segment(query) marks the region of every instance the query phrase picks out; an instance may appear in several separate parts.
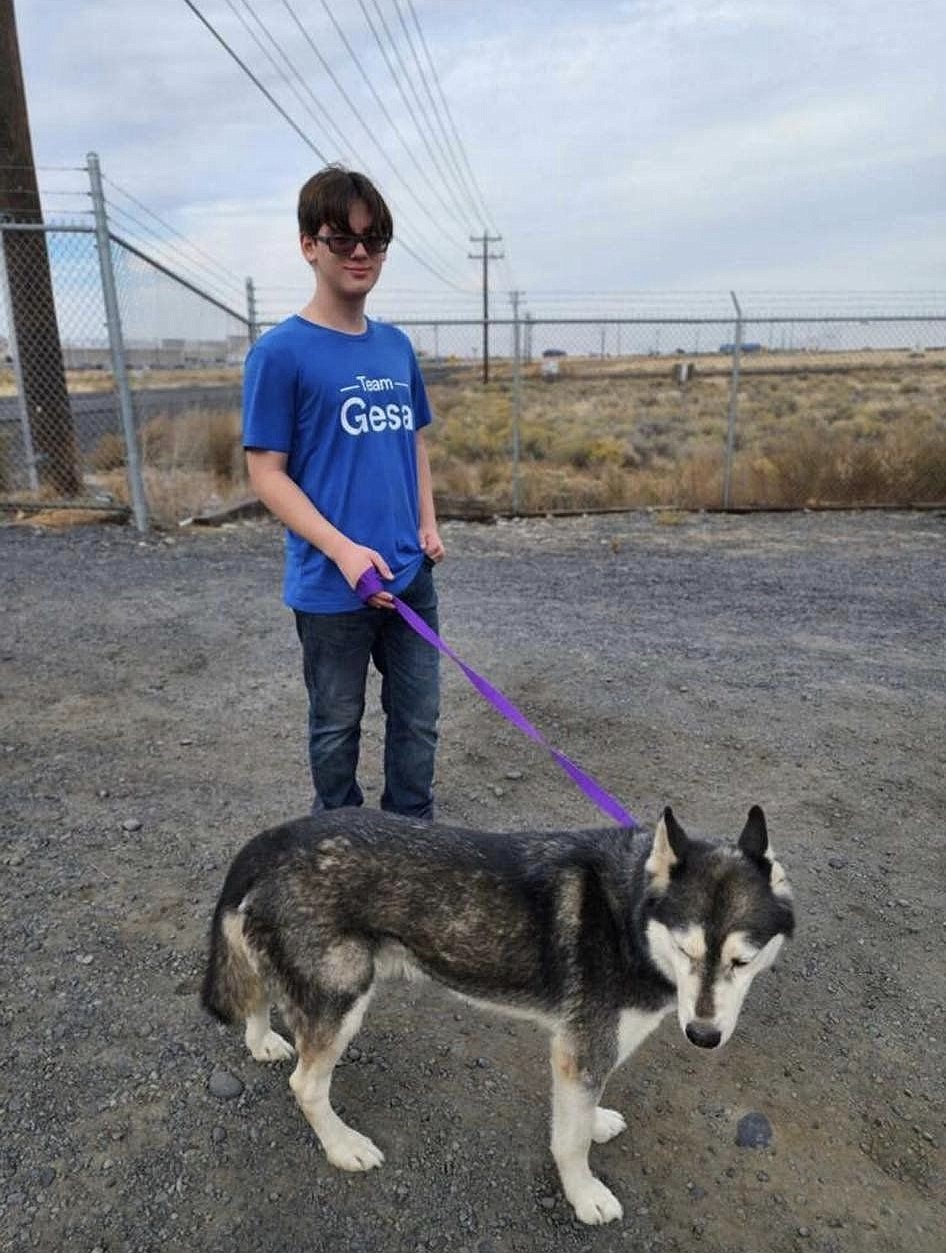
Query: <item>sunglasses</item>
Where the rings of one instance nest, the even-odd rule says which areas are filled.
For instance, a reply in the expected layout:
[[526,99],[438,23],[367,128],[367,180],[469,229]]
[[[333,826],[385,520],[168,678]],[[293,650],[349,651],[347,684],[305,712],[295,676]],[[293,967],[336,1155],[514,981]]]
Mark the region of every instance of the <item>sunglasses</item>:
[[351,257],[360,243],[370,257],[386,252],[392,240],[388,236],[376,234],[367,234],[361,235],[349,234],[319,235],[313,236],[316,241],[325,244],[333,255]]

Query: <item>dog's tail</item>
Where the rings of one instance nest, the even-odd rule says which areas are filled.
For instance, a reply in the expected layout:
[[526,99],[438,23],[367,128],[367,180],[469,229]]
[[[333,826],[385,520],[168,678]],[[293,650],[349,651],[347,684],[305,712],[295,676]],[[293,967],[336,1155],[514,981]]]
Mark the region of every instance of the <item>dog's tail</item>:
[[287,861],[309,846],[311,819],[301,819],[261,833],[247,843],[234,860],[228,872],[214,913],[210,930],[209,955],[201,993],[201,1002],[205,1010],[221,1021],[227,1023],[246,1017],[266,1003],[267,991],[259,972],[256,956],[245,932],[245,908],[257,887],[271,874]]
[[226,1023],[248,1016],[264,999],[264,987],[250,955],[243,934],[243,919],[239,911],[227,906],[222,898],[216,908],[211,926],[208,959],[201,992],[201,1003],[204,1009],[220,1021]]

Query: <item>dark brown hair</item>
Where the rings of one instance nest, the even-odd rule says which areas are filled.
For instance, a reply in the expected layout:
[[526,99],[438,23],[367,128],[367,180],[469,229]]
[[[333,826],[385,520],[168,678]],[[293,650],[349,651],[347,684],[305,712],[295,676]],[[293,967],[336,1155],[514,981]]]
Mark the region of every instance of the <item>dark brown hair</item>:
[[346,169],[340,165],[330,165],[312,176],[300,190],[298,204],[298,221],[300,234],[314,237],[323,224],[340,233],[350,233],[349,213],[354,202],[360,200],[364,202],[371,217],[372,232],[390,239],[393,234],[393,220],[389,209],[382,196],[366,176]]

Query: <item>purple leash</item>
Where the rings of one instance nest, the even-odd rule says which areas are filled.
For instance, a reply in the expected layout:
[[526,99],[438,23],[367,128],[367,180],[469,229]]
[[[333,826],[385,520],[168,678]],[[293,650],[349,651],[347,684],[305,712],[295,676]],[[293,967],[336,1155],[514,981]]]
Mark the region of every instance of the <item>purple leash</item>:
[[[509,721],[530,738],[545,748],[559,765],[598,808],[623,827],[636,829],[641,825],[606,790],[563,753],[549,744],[542,735],[502,693],[465,663],[427,624],[420,616],[395,595],[393,601],[395,610],[408,625],[432,646],[455,662],[473,686]],[[363,602],[367,602],[370,597],[385,590],[379,572],[372,565],[361,575],[354,590]]]

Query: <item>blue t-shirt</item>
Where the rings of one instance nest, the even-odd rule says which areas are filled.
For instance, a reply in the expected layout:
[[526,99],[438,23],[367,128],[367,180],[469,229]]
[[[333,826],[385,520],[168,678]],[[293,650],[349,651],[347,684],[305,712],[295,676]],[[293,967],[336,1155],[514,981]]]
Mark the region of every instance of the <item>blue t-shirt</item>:
[[[397,595],[411,583],[424,558],[419,539],[419,510],[415,432],[430,423],[431,415],[424,385],[410,341],[398,328],[369,320],[363,334],[349,334],[322,327],[295,314],[260,337],[247,356],[244,374],[243,446],[288,454],[287,471],[322,514],[349,539],[379,551],[396,577],[384,587]],[[363,608],[336,565],[315,547],[287,529],[284,598],[289,607],[313,613],[343,612]]]

